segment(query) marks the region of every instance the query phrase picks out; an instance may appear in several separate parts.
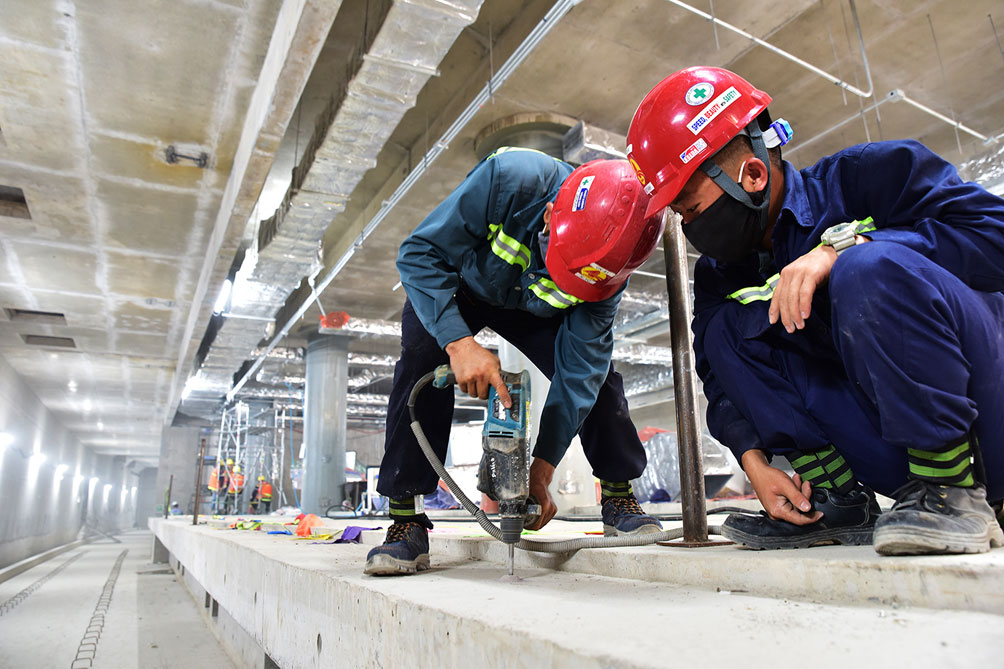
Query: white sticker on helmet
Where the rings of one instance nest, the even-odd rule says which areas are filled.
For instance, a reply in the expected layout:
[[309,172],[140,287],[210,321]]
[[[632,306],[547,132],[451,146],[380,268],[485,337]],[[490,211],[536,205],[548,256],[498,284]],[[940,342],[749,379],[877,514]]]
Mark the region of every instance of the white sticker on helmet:
[[707,106],[686,125],[695,136],[709,123],[734,102],[740,98],[741,94],[737,91],[735,87],[730,87]]
[[575,273],[575,276],[592,285],[606,280],[612,277],[614,273],[604,268],[596,263],[591,264],[581,268]]
[[695,142],[682,153],[680,155],[681,161],[685,164],[706,150],[708,146],[706,142],[703,138],[698,138]]
[[691,87],[687,92],[685,96],[686,103],[692,106],[704,104],[711,100],[711,97],[714,93],[714,86],[709,82],[701,82]]
[[572,211],[579,211],[584,209],[589,190],[594,180],[594,176],[586,176],[579,183],[574,199],[572,207]]

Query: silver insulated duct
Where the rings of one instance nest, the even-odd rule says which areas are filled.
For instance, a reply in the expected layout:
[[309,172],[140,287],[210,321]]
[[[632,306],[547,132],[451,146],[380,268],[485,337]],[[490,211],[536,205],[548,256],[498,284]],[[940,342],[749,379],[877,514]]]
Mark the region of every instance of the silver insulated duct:
[[483,0],[396,0],[353,77],[347,84],[344,96],[321,115],[316,134],[294,172],[292,183],[275,215],[259,224],[258,234],[234,280],[226,319],[218,332],[200,370],[187,386],[191,390],[182,405],[184,411],[200,414],[218,407],[218,398],[230,389],[233,376],[273,326],[274,317],[303,278],[317,273],[322,236],[339,214],[365,173],[376,164],[376,158],[399,123],[464,28],[476,19]]

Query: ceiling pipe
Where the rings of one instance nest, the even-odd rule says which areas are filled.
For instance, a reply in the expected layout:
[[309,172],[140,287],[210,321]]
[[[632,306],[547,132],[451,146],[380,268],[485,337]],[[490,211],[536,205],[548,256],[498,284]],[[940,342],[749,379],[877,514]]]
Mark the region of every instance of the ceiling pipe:
[[864,114],[875,109],[888,102],[903,102],[936,118],[959,130],[964,132],[978,139],[985,144],[992,144],[1003,136],[989,137],[978,132],[961,123],[954,120],[909,97],[899,89],[894,89],[888,93],[886,97],[852,115],[849,116],[823,131],[785,151],[785,155],[789,156],[809,146],[848,124],[858,119]]
[[[756,44],[810,71],[853,94],[863,98],[871,98],[875,93],[861,28],[856,8],[855,0],[848,0],[858,40],[863,65],[869,89],[864,91],[800,58],[708,13],[691,6],[680,0],[666,0],[667,2],[725,28],[750,40]],[[993,137],[988,137],[913,99],[899,89],[893,89],[888,96],[842,121],[835,126],[787,151],[789,154],[802,148],[866,113],[877,109],[886,102],[903,102],[945,123],[978,139],[985,144],[990,144],[1004,137],[1004,133]]]
[[[502,66],[488,81],[478,94],[435,143],[388,199],[382,203],[381,208],[367,224],[353,245],[345,252],[317,285],[316,292],[321,293],[347,264],[356,251],[421,177],[435,160],[461,132],[484,104],[488,102],[493,92],[508,79],[523,61],[539,44],[555,25],[575,6],[582,0],[558,0]],[[232,402],[240,390],[253,376],[268,354],[289,332],[313,303],[312,296],[303,302],[269,343],[262,355],[258,357],[226,396],[226,403]]]
[[800,58],[753,35],[733,25],[719,19],[680,0],[666,0],[672,4],[691,13],[695,14],[746,38],[758,45],[810,71],[853,94],[863,98],[868,98],[873,95],[874,89],[854,0],[848,0],[854,21],[869,89],[864,91]]

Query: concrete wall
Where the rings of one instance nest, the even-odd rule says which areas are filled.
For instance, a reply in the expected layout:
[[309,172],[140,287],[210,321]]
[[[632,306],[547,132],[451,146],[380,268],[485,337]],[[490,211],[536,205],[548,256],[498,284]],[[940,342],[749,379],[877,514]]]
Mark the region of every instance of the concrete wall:
[[182,510],[187,512],[194,492],[200,445],[200,440],[203,435],[203,428],[195,427],[165,427],[162,433],[161,451],[155,486],[156,496],[155,512],[162,514],[165,496],[172,473],[174,478],[171,488],[171,501],[178,501]]
[[162,503],[162,495],[158,494],[156,486],[159,468],[149,467],[142,470],[138,477],[138,495],[136,500],[135,521],[135,526],[141,528],[147,528],[147,518],[157,514],[157,505]]
[[0,432],[10,435],[12,443],[0,452],[0,568],[75,539],[84,521],[99,524],[107,530],[131,526],[134,522],[134,479],[126,469],[124,459],[97,455],[83,445],[66,430],[4,359],[0,357]]

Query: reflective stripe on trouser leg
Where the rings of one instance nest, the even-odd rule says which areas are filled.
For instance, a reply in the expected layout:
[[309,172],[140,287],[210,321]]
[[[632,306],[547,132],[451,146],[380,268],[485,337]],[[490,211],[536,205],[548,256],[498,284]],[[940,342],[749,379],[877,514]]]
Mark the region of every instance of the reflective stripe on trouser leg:
[[841,454],[836,451],[835,447],[831,444],[823,448],[808,452],[796,450],[786,455],[795,471],[803,480],[808,481],[814,487],[829,488],[843,494],[853,489],[857,482],[850,467]]
[[601,498],[614,497],[629,497],[633,495],[632,487],[629,481],[621,482],[615,482],[607,481],[600,479]]
[[958,441],[935,450],[908,449],[909,472],[910,478],[928,481],[937,484],[961,487],[970,487],[974,485],[972,458],[972,450],[968,435]]

